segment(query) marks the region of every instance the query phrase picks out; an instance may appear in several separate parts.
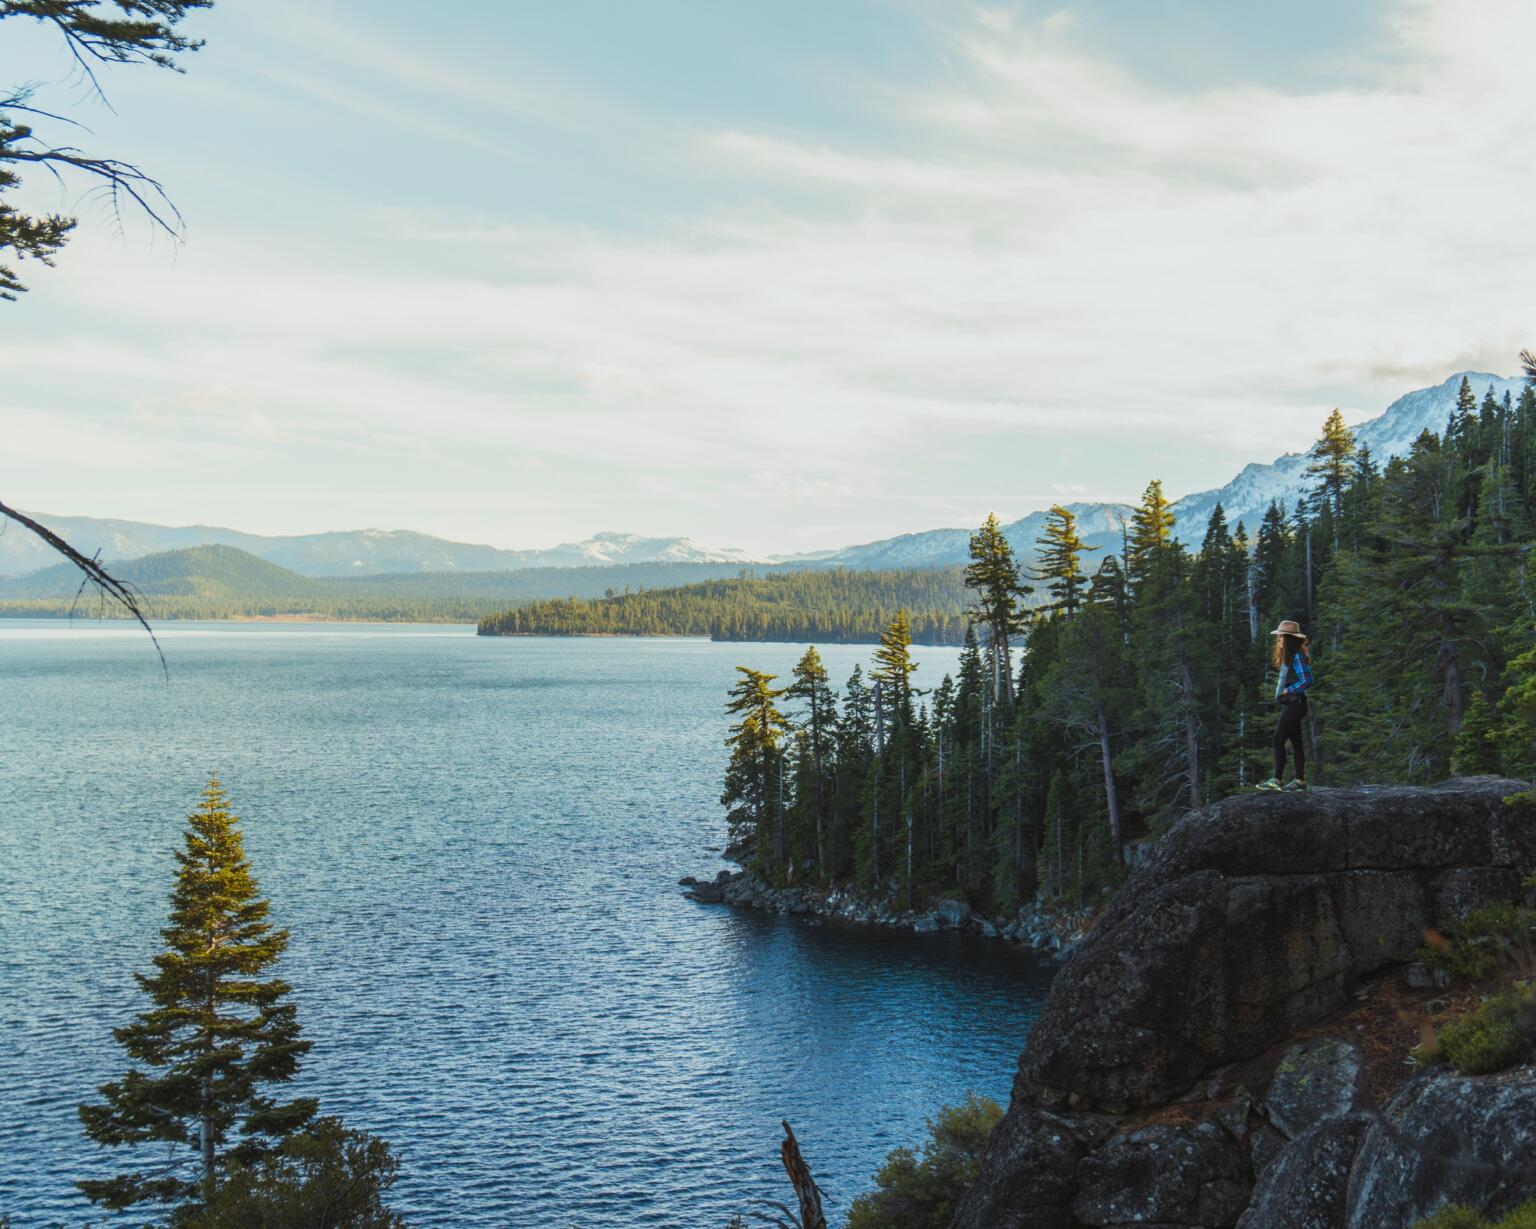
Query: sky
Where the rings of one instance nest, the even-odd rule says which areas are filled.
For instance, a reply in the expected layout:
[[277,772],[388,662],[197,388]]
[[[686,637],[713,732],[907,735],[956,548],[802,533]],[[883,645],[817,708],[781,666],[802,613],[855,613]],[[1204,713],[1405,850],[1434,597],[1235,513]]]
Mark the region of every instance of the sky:
[[1333,405],[1357,422],[1462,368],[1513,374],[1519,349],[1536,344],[1536,160],[1530,152],[1536,7],[1525,0],[1304,0],[1262,7],[1219,0],[1095,0],[979,6],[935,0],[578,0],[557,6],[526,0],[221,0],[185,25],[207,43],[179,75],[137,66],[103,73],[108,106],[91,97],[54,39],[13,19],[0,27],[0,84],[37,83],[36,103],[86,126],[39,128],[57,139],[138,162],[162,181],[187,223],[179,245],[68,182],[34,178],[7,201],[81,213],[80,230],[53,270],[22,266],[31,293],[0,311],[0,499],[31,510],[282,533],[381,527],[527,549],[620,529],[766,553],[818,549],[1081,500],[1134,500],[1154,476],[1174,496],[1222,484],[1245,463],[1308,447]]

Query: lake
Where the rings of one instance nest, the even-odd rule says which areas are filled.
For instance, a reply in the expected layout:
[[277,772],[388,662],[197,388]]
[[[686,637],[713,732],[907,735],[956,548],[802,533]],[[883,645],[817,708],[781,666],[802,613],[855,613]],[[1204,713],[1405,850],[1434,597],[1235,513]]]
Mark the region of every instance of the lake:
[[[96,1215],[71,1182],[129,1167],[129,1155],[96,1148],[81,1133],[75,1107],[128,1065],[110,1032],[145,1004],[132,973],[147,970],[163,926],[183,820],[210,774],[225,782],[275,921],[293,933],[279,972],[294,985],[310,1053],[294,1091],[319,1096],[323,1110],[388,1138],[403,1162],[393,1202],[419,1229],[674,1226],[722,1229],[732,1213],[791,1198],[777,1155],[781,1118],[790,1120],[837,1223],[892,1147],[921,1140],[925,1118],[973,1090],[1005,1102],[1018,1054],[1050,977],[1050,965],[1009,944],[837,926],[686,902],[675,880],[721,869],[724,696],[737,663],[787,674],[804,646],[669,640],[475,638],[471,627],[169,623],[161,628],[169,681],[143,634],[113,623],[1,620],[0,631],[0,1207],[15,1229],[116,1222]],[[954,649],[917,649],[922,688],[955,667]],[[839,686],[869,647],[829,646],[821,653]]]

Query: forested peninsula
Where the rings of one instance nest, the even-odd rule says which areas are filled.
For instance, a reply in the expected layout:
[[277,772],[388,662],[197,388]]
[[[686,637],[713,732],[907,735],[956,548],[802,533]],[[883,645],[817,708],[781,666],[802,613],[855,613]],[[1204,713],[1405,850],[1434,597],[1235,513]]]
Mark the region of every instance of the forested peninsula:
[[908,610],[911,640],[917,644],[956,645],[963,643],[968,621],[962,568],[878,571],[833,569],[761,575],[746,573],[738,577],[663,589],[609,594],[599,599],[566,598],[531,602],[481,619],[478,630],[481,635],[532,635],[707,636],[714,640],[843,643],[877,643],[896,609]]
[[849,886],[898,910],[924,910],[949,897],[998,917],[1029,901],[1099,902],[1123,877],[1126,840],[1160,832],[1185,813],[1269,777],[1275,709],[1270,630],[1282,619],[1299,619],[1311,637],[1317,683],[1305,731],[1314,785],[1384,782],[1431,784],[1452,775],[1492,773],[1523,779],[1536,775],[1536,584],[1529,574],[1536,518],[1536,391],[1480,399],[1466,381],[1443,433],[1423,432],[1406,455],[1380,466],[1334,411],[1310,454],[1310,492],[1290,510],[1273,504],[1253,531],[1214,508],[1198,550],[1182,545],[1159,481],[1147,485],[1122,552],[1094,559],[1067,508],[1052,508],[1035,568],[1023,574],[994,517],[971,538],[969,621],[957,675],[926,695],[911,686],[913,633],[904,612],[894,612],[871,663],[836,691],[813,647],[786,681],[743,667],[729,697],[731,758],[724,791],[731,837],[756,877],[773,886]]

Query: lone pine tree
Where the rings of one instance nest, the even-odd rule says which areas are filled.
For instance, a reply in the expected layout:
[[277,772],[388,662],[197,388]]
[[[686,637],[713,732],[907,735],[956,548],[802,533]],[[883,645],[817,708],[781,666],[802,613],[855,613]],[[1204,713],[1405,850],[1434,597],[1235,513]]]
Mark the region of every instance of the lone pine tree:
[[89,1139],[106,1146],[159,1145],[146,1168],[77,1184],[90,1200],[114,1211],[149,1201],[195,1207],[211,1202],[226,1171],[256,1164],[311,1121],[318,1107],[313,1099],[275,1100],[265,1089],[292,1080],[310,1043],[300,1039],[295,1006],[287,1001],[291,986],[275,977],[263,977],[287,947],[288,931],[273,929],[244,851],[240,829],[218,780],[210,781],[197,808],[188,819],[162,952],[154,958],[155,973],[136,977],[153,1005],[113,1034],[135,1064],[121,1080],[100,1087],[104,1103],[82,1105],[79,1112]]

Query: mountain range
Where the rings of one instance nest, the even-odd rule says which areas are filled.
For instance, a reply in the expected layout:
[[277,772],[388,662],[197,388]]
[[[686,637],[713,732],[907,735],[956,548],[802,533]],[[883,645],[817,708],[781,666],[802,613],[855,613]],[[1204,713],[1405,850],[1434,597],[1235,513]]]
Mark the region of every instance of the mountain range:
[[[952,566],[966,561],[970,528],[941,528],[813,553],[755,558],[739,550],[708,548],[687,537],[649,537],[610,531],[546,549],[514,550],[451,541],[412,531],[370,529],[272,537],[212,526],[169,527],[145,522],[37,514],[37,518],[83,551],[114,563],[196,546],[230,546],[307,578],[386,577],[402,581],[405,574],[505,573],[531,569],[594,568],[629,565],[690,565],[688,580],[731,575],[743,565],[892,569]],[[1306,489],[1307,454],[1290,452],[1268,463],[1251,463],[1222,487],[1186,495],[1173,503],[1178,538],[1198,543],[1215,504],[1221,503],[1229,523],[1245,522],[1251,533],[1273,499],[1289,510]],[[1453,408],[1464,375],[1480,399],[1490,386],[1496,397],[1519,395],[1523,380],[1467,371],[1398,398],[1381,415],[1355,427],[1357,442],[1369,448],[1379,464],[1404,453],[1425,429],[1442,431]],[[1113,503],[1070,503],[1088,545],[1117,550],[1132,506]],[[57,557],[40,541],[11,524],[0,537],[0,577],[15,577],[54,565]],[[1047,514],[1036,511],[1003,527],[1020,558],[1029,561]]]
[[[1287,453],[1266,464],[1251,463],[1224,486],[1183,496],[1172,504],[1177,538],[1195,545],[1203,538],[1212,510],[1219,502],[1231,527],[1243,521],[1252,536],[1271,501],[1278,501],[1288,513],[1307,489],[1307,453]],[[1496,398],[1519,396],[1525,380],[1471,371],[1454,374],[1438,386],[1417,390],[1398,398],[1379,416],[1353,428],[1357,444],[1368,448],[1378,464],[1405,453],[1425,429],[1442,432],[1454,410],[1462,378],[1468,379],[1479,401],[1490,386]],[[969,529],[940,529],[904,535],[804,557],[818,564],[870,568],[948,566],[966,561]],[[1078,518],[1080,532],[1088,543],[1111,551],[1120,548],[1121,528],[1133,510],[1132,505],[1111,503],[1067,504]],[[1002,527],[1019,558],[1030,559],[1046,514],[1038,511]]]
[[[29,513],[87,555],[98,554],[105,561],[120,562],[162,552],[209,545],[231,546],[308,578],[410,573],[511,571],[530,568],[606,566],[645,563],[702,563],[722,565],[722,576],[739,564],[755,562],[741,551],[709,549],[685,537],[656,538],[610,531],[547,549],[507,550],[485,545],[455,542],[408,530],[370,529],[284,536],[259,535],[226,528],[201,525],[174,527],[135,521]],[[36,537],[10,525],[0,537],[0,577],[20,575],[53,565],[58,557]]]

